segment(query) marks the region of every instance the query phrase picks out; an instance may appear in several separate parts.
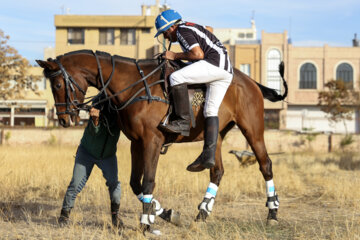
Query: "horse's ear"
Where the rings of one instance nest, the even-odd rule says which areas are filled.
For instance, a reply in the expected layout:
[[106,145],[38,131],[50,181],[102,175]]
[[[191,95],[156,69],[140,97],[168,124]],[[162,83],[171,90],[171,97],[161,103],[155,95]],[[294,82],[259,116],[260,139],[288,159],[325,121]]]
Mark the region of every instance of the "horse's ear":
[[55,70],[56,66],[57,65],[53,62],[40,60],[36,60],[36,61],[39,65],[41,67],[45,69],[54,70]]

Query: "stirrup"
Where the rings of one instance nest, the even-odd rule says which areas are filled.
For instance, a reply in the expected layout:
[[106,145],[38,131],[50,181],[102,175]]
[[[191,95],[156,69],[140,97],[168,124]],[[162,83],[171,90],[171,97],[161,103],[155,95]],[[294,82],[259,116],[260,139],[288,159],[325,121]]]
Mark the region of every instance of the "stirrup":
[[[183,136],[189,136],[190,134],[190,125],[188,128],[184,129],[172,129],[173,125],[172,127],[171,123],[169,124],[165,124],[167,125],[161,124],[159,125],[159,129],[169,133],[179,134]],[[174,126],[175,128],[177,127],[175,126]]]

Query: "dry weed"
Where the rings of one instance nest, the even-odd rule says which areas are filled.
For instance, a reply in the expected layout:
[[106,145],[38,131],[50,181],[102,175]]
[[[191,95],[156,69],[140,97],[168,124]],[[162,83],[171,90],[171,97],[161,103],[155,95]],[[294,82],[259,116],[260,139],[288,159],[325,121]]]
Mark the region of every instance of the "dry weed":
[[[275,186],[280,198],[279,225],[275,227],[266,226],[265,190],[264,181],[257,164],[244,168],[240,166],[234,155],[229,154],[230,146],[224,144],[222,153],[225,171],[218,193],[214,210],[206,224],[192,222],[197,213],[197,206],[203,197],[209,182],[209,172],[191,173],[184,170],[198,155],[203,147],[201,142],[197,143],[173,145],[165,156],[160,157],[154,194],[164,207],[176,209],[181,212],[184,225],[178,228],[157,218],[155,226],[164,233],[159,239],[360,239],[360,175],[358,170],[340,169],[341,154],[285,154],[272,156]],[[86,186],[77,199],[71,217],[71,226],[59,229],[56,222],[61,206],[63,197],[72,174],[76,146],[36,146],[18,147],[0,146],[0,239],[147,239],[136,230],[142,208],[129,186],[130,172],[130,163],[129,142],[122,137],[118,147],[119,177],[122,183],[121,215],[127,228],[120,235],[110,229],[110,216],[109,195],[101,172],[95,168]]]

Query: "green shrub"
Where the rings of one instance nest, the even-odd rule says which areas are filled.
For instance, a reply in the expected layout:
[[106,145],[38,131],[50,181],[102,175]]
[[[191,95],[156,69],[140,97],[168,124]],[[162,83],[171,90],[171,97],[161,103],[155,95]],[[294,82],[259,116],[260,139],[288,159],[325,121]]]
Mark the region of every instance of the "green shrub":
[[343,149],[348,146],[352,144],[355,140],[353,139],[352,135],[345,135],[345,137],[341,139],[340,143],[340,147]]

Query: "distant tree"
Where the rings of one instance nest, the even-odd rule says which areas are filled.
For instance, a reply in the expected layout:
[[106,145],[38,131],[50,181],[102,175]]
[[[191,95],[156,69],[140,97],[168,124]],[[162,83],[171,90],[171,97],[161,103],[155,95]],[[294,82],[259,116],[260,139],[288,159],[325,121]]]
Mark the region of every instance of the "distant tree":
[[355,92],[347,88],[345,83],[341,80],[331,80],[324,85],[328,90],[323,91],[319,92],[318,100],[318,104],[321,108],[321,110],[327,113],[329,121],[335,123],[342,121],[344,125],[347,136],[347,131],[346,120],[352,120],[352,115],[355,110],[356,100],[357,96]]
[[10,37],[7,35],[0,29],[0,100],[5,100],[10,98],[21,97],[22,90],[27,89],[36,92],[37,88],[35,82],[41,78],[26,73],[31,66],[28,61],[19,54],[16,49],[8,45],[7,42]]

